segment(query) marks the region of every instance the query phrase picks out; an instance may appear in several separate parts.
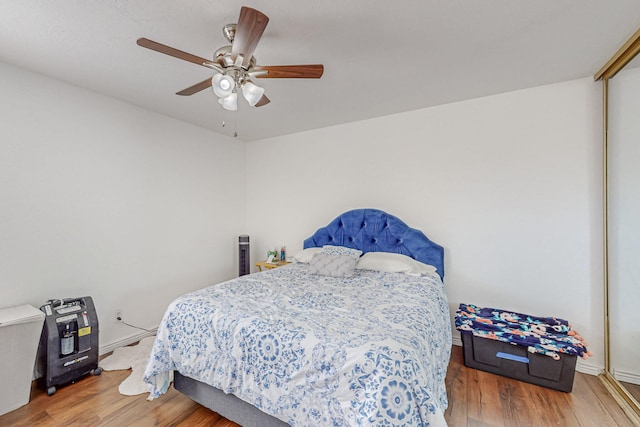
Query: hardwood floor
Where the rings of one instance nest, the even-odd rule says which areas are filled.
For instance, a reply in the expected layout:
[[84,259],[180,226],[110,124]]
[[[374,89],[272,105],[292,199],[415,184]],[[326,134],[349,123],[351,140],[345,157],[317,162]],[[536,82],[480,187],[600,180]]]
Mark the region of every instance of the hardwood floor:
[[626,382],[621,382],[621,383],[637,401],[640,402],[640,385],[630,383]]
[[109,426],[117,427],[140,426],[198,426],[237,427],[238,425],[225,419],[194,402],[172,388],[162,398],[151,401],[146,401],[146,395],[124,396],[118,392],[118,385],[130,374],[130,370],[104,371],[100,376],[87,376],[81,379],[75,384],[58,388],[57,392],[52,396],[47,396],[46,392],[32,386],[30,403],[18,409],[0,417],[0,426]]
[[624,426],[634,427],[634,423],[628,418],[597,377],[576,372],[572,394],[545,388],[472,369],[464,366],[461,348],[454,346],[446,380],[449,402],[449,406],[445,414],[450,427],[535,427],[559,426],[566,427],[581,426],[585,427]]
[[[576,373],[573,392],[569,394],[531,385],[464,367],[461,348],[454,346],[447,376],[449,405],[445,415],[450,427],[585,426],[629,426],[633,425],[596,377]],[[73,385],[59,388],[55,395],[50,397],[43,391],[33,386],[29,404],[0,417],[0,426],[111,426],[115,427],[136,426],[190,426],[237,427],[238,425],[203,407],[171,388],[166,395],[153,401],[147,401],[145,395],[129,397],[118,394],[118,385],[129,375],[130,371],[108,371],[97,377],[87,376]]]

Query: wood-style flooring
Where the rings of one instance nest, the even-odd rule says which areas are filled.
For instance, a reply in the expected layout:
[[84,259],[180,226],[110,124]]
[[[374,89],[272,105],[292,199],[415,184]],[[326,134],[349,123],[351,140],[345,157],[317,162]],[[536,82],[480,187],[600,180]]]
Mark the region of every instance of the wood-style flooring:
[[565,427],[582,426],[586,427],[625,426],[633,427],[634,425],[597,377],[576,372],[572,393],[567,393],[549,389],[491,374],[464,366],[461,347],[454,347],[446,378],[449,406],[445,415],[450,426],[473,427],[560,426]]
[[621,383],[637,401],[640,402],[640,385],[630,383],[626,382],[621,382]]
[[[614,426],[634,426],[596,377],[577,373],[572,394],[560,392],[482,372],[464,366],[461,348],[454,346],[447,376],[449,405],[445,415],[450,427],[475,427],[560,426],[564,427],[577,426],[595,427]],[[95,377],[88,376],[69,386],[62,387],[52,396],[34,386],[32,390],[30,403],[14,411],[0,417],[0,426],[108,426],[117,427],[140,426],[180,426],[237,427],[238,425],[199,405],[172,388],[161,398],[148,402],[145,395],[128,397],[118,394],[118,385],[129,375],[130,371],[111,371]]]

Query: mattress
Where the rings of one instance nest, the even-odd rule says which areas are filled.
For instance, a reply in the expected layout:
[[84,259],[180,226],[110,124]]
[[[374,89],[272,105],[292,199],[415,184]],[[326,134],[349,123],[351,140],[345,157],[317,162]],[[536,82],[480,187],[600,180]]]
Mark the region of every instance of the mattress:
[[305,264],[294,264],[265,272],[248,275],[181,296],[170,304],[161,323],[145,374],[153,399],[167,390],[170,371],[177,370],[182,374],[232,394],[261,410],[293,426],[340,426],[373,425],[433,426],[446,425],[443,414],[447,406],[445,378],[451,347],[451,334],[449,310],[443,284],[438,274],[417,276],[357,269],[351,278],[334,278],[309,274]]

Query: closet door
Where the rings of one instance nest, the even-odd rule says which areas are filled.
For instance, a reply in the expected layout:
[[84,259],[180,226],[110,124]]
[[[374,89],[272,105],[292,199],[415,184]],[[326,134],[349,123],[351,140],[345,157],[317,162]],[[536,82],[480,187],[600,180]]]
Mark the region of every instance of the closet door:
[[608,255],[609,345],[609,372],[636,400],[640,401],[640,331],[640,119],[640,57],[636,56],[630,63],[608,82],[608,151],[607,155],[608,209]]

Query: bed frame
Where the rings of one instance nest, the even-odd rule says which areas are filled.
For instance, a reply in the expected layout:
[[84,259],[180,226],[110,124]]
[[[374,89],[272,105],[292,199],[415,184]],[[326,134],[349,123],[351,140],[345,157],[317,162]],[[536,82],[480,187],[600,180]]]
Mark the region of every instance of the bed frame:
[[183,375],[176,371],[174,374],[174,388],[186,395],[193,400],[228,419],[237,423],[244,427],[285,427],[290,425],[274,417],[263,412],[257,408],[232,394],[228,394],[219,389],[199,381]]
[[[304,240],[303,248],[320,247],[327,245],[344,246],[361,250],[365,253],[370,252],[388,252],[404,254],[426,264],[435,266],[440,277],[444,280],[444,248],[427,238],[421,231],[409,227],[396,217],[378,209],[357,209],[343,213],[324,227],[320,228],[310,237]],[[174,371],[174,388],[204,406],[228,419],[237,423],[244,427],[284,427],[288,424],[270,415],[266,414],[252,405],[231,394],[226,394],[221,390]]]

